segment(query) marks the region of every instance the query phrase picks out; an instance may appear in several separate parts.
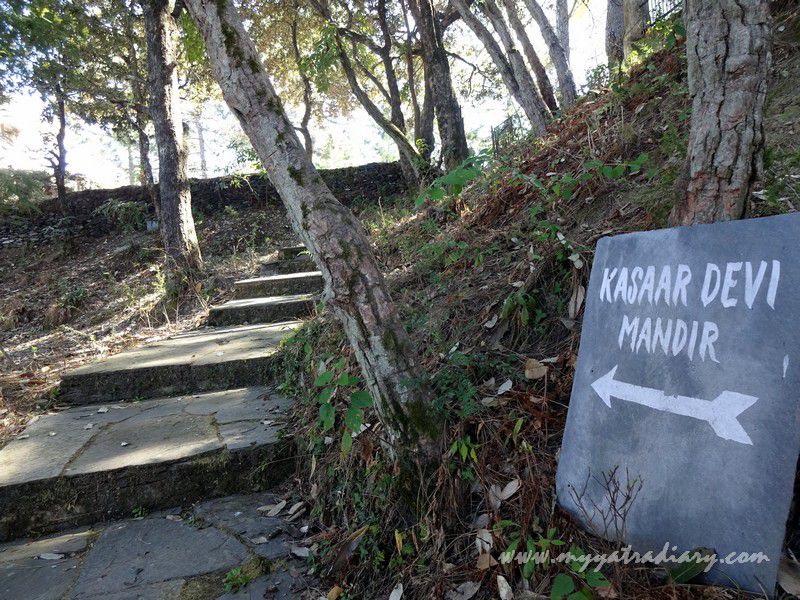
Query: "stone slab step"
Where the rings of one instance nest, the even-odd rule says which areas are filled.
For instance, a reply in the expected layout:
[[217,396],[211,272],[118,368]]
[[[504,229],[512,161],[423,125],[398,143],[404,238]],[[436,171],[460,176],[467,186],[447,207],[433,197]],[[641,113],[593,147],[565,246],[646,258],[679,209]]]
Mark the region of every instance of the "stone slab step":
[[[145,511],[188,504],[197,500],[275,484],[290,466],[288,445],[278,440],[291,402],[265,386],[95,407],[77,407],[39,417],[0,451],[0,541],[131,515],[134,510]],[[267,461],[273,461],[269,469],[258,469]]]
[[232,300],[224,304],[212,307],[209,312],[208,321],[209,326],[220,326],[241,325],[251,323],[272,323],[308,317],[313,311],[315,299],[314,294],[297,294],[262,298],[255,298],[236,300]]
[[278,250],[278,256],[279,260],[283,260],[295,258],[299,255],[303,253],[307,252],[307,248],[303,245],[298,245],[294,246],[284,247]]
[[238,299],[246,299],[308,293],[320,293],[323,289],[324,283],[321,272],[317,271],[260,277],[237,281],[234,284],[234,296]]
[[282,339],[288,336],[301,323],[294,321],[273,324],[197,330],[112,356],[103,360],[67,372],[62,379],[60,400],[73,405],[141,399],[262,384],[267,381],[269,367]]
[[317,267],[309,255],[302,255],[296,258],[262,263],[261,272],[263,276],[267,276],[315,271]]

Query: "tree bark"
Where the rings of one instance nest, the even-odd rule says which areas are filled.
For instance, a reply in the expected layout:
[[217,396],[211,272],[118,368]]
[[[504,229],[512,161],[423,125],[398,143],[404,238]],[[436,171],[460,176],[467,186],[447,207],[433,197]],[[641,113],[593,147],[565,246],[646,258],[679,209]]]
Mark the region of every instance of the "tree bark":
[[207,178],[207,164],[205,143],[204,128],[202,121],[202,109],[198,109],[194,116],[195,126],[197,133],[200,164],[200,173],[203,178]]
[[556,32],[560,43],[564,51],[567,62],[569,65],[570,57],[570,34],[569,27],[570,13],[567,0],[555,0],[556,20]]
[[128,162],[128,167],[129,185],[134,187],[136,180],[136,169],[133,156],[133,151],[132,144],[128,143],[126,146]]
[[431,0],[409,0],[409,5],[419,32],[426,75],[431,86],[431,96],[434,106],[442,147],[442,155],[446,169],[451,170],[457,167],[469,156],[469,152],[461,110],[452,82],[448,56],[443,43],[443,31]]
[[765,0],[755,0],[751,2],[686,0],[685,8],[689,89],[692,100],[691,128],[688,146],[688,188],[684,200],[675,207],[671,219],[673,224],[704,223],[741,218],[746,215],[753,182],[760,175],[764,146],[763,115],[771,53],[771,29],[769,3]]
[[415,38],[408,16],[408,8],[405,1],[401,0],[401,5],[406,31],[406,42],[404,54],[406,62],[408,85],[414,120],[414,142],[424,161],[429,162],[433,151],[435,142],[434,131],[434,122],[435,118],[431,96],[431,84],[423,66],[423,95],[422,102],[420,102],[417,86],[417,76],[415,66],[414,46]]
[[56,86],[56,114],[59,126],[56,136],[56,154],[54,164],[54,175],[57,191],[57,196],[59,205],[64,212],[66,208],[66,149],[65,145],[66,127],[66,101],[64,92],[60,86]]
[[150,111],[154,122],[159,158],[160,227],[166,253],[170,260],[169,269],[173,271],[197,272],[204,269],[191,210],[191,197],[187,173],[187,158],[180,115],[176,61],[177,39],[177,25],[172,13],[175,8],[175,0],[144,0],[143,6],[148,58],[148,75],[151,103]]
[[535,76],[542,98],[547,106],[551,113],[555,114],[558,110],[558,106],[550,80],[545,68],[533,46],[518,12],[516,0],[504,0],[504,4],[509,22],[514,32],[517,39],[522,46],[526,58]]
[[538,26],[545,42],[559,82],[559,94],[562,107],[570,107],[575,103],[577,96],[573,75],[569,66],[569,60],[556,32],[551,25],[538,0],[525,0],[525,4]]
[[623,0],[608,0],[607,5],[605,46],[608,64],[610,68],[624,60],[623,44],[624,28]]
[[623,0],[624,28],[623,47],[625,59],[627,58],[632,50],[636,42],[644,37],[649,23],[649,4],[648,0]]
[[[546,118],[538,107],[531,93],[531,89],[543,109],[544,105],[533,87],[532,79],[528,73],[528,81],[519,81],[519,69],[515,69],[511,62],[511,56],[506,57],[491,33],[475,14],[471,12],[466,0],[452,0],[453,5],[466,25],[470,28],[486,49],[499,72],[507,88],[514,98],[522,108],[531,124],[533,130],[539,135],[546,130]],[[511,53],[522,59],[513,48]]]
[[150,140],[146,128],[148,118],[147,109],[147,98],[143,85],[138,54],[135,42],[136,38],[133,27],[133,16],[132,11],[124,10],[122,22],[128,46],[128,54],[124,59],[130,71],[132,97],[133,101],[133,116],[129,116],[128,120],[136,130],[137,134],[139,157],[139,172],[140,184],[146,191],[154,209],[156,219],[160,221],[160,199],[156,189],[150,157]]
[[410,449],[423,452],[428,459],[435,456],[434,438],[438,436],[438,428],[431,420],[431,393],[424,381],[415,351],[403,327],[361,225],[349,210],[339,203],[322,180],[304,150],[258,57],[257,50],[249,37],[231,0],[186,0],[186,5],[205,42],[214,76],[221,87],[224,99],[248,136],[285,206],[294,229],[311,253],[326,282],[326,304],[338,317],[353,348],[379,416],[397,450],[404,454]]

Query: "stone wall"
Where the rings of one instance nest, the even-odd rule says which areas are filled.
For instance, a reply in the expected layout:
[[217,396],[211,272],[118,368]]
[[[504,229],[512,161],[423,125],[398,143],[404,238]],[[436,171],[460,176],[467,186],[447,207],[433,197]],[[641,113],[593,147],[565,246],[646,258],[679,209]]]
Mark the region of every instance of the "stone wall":
[[[77,235],[100,236],[112,230],[114,226],[106,217],[94,211],[110,199],[140,203],[149,215],[153,212],[144,190],[138,186],[125,186],[112,189],[89,190],[67,194],[66,206],[63,212],[55,198],[45,201],[39,205],[39,211],[23,219],[8,219],[0,224],[0,247],[32,245]],[[258,174],[245,176],[230,176],[207,179],[192,179],[191,184],[193,210],[209,215],[228,206],[241,210],[281,204],[274,188],[265,176]],[[346,205],[351,205],[356,201],[372,202],[405,192],[399,163],[371,163],[362,166],[325,170],[320,170],[321,175],[338,199]]]

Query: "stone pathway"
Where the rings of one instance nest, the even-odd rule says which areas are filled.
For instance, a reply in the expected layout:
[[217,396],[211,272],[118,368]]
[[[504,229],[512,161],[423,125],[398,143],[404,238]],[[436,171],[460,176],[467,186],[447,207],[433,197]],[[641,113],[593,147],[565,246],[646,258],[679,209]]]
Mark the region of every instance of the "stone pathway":
[[[316,293],[322,290],[322,279],[301,246],[279,250],[279,260],[264,265],[263,276],[234,283],[235,299],[210,309],[208,324],[226,327],[208,327],[127,352],[72,371],[62,381],[60,401],[65,408],[33,420],[19,437],[0,450],[0,542],[47,534],[87,524],[92,527],[31,542],[15,542],[0,548],[0,599],[213,598],[223,595],[220,573],[247,563],[247,572],[264,573],[247,587],[255,597],[296,598],[289,588],[301,581],[302,565],[288,556],[286,538],[298,539],[299,532],[284,520],[264,516],[255,509],[271,500],[269,496],[231,496],[192,507],[196,502],[275,486],[291,467],[291,446],[279,436],[291,401],[277,393],[268,380],[272,358],[280,343],[312,311]],[[156,511],[172,506],[190,507],[142,519],[107,524],[112,520]]]
[[[301,524],[284,509],[281,516],[267,517],[265,507],[273,507],[279,501],[274,495],[262,493],[227,497],[201,503],[187,510],[176,508],[145,517],[77,530],[33,541],[23,540],[0,546],[0,598],[12,600],[174,600],[180,598],[199,600],[251,598],[293,599],[316,596],[309,589],[312,580],[308,577],[302,542]],[[225,589],[225,579],[230,570],[240,568],[246,575],[247,584],[236,591]]]

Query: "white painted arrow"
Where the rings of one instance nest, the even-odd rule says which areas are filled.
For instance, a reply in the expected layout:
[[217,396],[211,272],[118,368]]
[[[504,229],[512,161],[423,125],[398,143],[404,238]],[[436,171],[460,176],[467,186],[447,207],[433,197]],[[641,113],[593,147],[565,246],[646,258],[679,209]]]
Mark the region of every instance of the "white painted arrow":
[[680,395],[667,395],[660,390],[627,383],[614,378],[617,368],[617,364],[608,372],[590,385],[610,409],[612,397],[646,406],[658,410],[678,415],[691,417],[708,422],[718,437],[752,446],[752,441],[737,419],[739,415],[757,401],[756,397],[728,391],[724,391],[712,401]]

